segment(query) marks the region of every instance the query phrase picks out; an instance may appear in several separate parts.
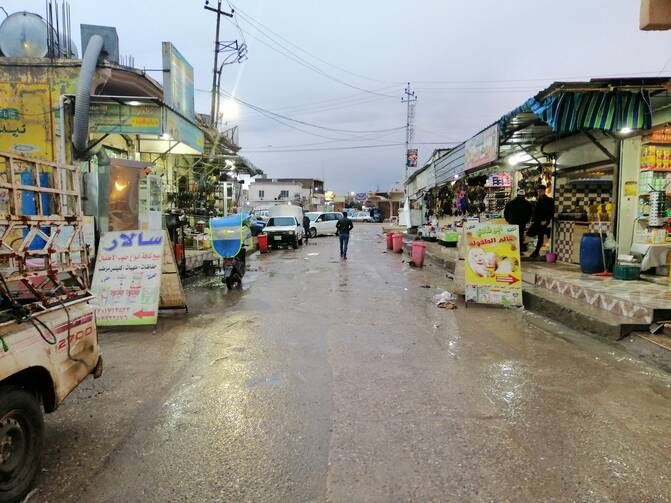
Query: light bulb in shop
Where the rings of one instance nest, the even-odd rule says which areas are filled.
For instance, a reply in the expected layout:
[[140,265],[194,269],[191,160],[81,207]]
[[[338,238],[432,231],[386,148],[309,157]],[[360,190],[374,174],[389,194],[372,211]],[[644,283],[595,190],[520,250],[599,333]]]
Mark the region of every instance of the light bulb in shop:
[[624,135],[629,134],[633,132],[632,128],[626,127],[619,129],[619,133]]

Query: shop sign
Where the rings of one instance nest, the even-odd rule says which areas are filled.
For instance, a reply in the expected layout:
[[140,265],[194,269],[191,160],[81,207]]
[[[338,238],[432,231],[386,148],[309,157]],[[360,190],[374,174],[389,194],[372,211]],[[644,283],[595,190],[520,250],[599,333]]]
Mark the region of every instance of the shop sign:
[[50,97],[49,85],[45,83],[15,83],[1,82],[0,87],[0,151],[13,152],[18,155],[39,157],[45,159],[53,159]]
[[135,134],[142,134],[161,135],[161,107],[153,105],[146,105],[134,106],[117,103],[92,103],[90,106],[90,113],[89,130],[91,133],[108,134],[112,133]]
[[149,325],[157,322],[164,250],[166,239],[165,231],[135,231],[108,232],[101,237],[91,289],[96,297],[96,317],[98,326]]
[[483,131],[465,142],[465,171],[490,163],[497,160],[499,152],[499,135],[498,123]]
[[189,63],[173,45],[169,42],[162,42],[164,100],[166,104],[190,120],[195,120],[194,95],[194,77],[193,68]]
[[204,147],[204,135],[203,131],[193,124],[174,112],[166,108],[165,111],[165,132],[174,140],[185,144],[199,152],[203,153]]
[[465,291],[466,301],[487,304],[512,305],[522,306],[521,265],[518,225],[467,222],[464,226],[464,233],[466,250],[465,271]]
[[417,166],[418,154],[418,149],[414,148],[412,148],[407,150],[407,167],[413,167],[413,168]]

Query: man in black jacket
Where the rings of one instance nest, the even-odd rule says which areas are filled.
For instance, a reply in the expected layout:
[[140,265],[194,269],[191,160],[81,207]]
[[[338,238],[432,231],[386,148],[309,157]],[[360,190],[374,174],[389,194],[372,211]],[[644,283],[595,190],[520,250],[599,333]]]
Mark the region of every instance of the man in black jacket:
[[305,243],[307,246],[309,237],[310,229],[310,220],[306,213],[304,213],[303,216],[302,225],[304,229],[304,235]]
[[537,188],[537,200],[534,209],[532,220],[532,224],[527,235],[538,237],[536,248],[530,257],[538,257],[544,241],[544,238],[547,233],[554,215],[554,200],[546,195],[546,187],[542,185]]
[[507,222],[512,225],[518,225],[520,245],[520,249],[523,253],[528,249],[524,240],[526,227],[532,217],[533,209],[533,205],[526,199],[526,195],[524,189],[519,189],[517,193],[517,197],[506,204],[504,211],[504,217]]
[[350,232],[353,228],[353,223],[348,217],[347,212],[343,212],[343,217],[338,222],[336,226],[339,233],[340,252],[341,258],[347,260],[347,252]]

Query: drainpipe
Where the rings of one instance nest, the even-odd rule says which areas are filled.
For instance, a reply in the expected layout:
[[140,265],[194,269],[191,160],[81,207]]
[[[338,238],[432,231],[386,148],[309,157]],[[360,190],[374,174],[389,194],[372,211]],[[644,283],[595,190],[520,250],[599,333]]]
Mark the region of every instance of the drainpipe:
[[89,40],[83,57],[77,86],[74,119],[72,140],[76,158],[84,159],[88,156],[89,142],[89,113],[90,97],[92,89],[93,79],[98,60],[102,52],[103,46],[103,38],[99,35],[93,35]]

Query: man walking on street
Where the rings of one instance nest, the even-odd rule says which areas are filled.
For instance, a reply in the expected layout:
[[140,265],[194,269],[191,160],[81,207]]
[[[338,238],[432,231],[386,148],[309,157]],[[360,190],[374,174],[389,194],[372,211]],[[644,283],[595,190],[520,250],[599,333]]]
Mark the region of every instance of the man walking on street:
[[538,239],[535,251],[529,256],[533,258],[538,257],[543,246],[544,238],[547,233],[554,215],[554,200],[546,195],[546,186],[540,185],[537,190],[537,200],[533,211],[532,224],[528,232],[529,237],[537,236]]
[[347,212],[343,212],[343,218],[339,220],[336,226],[339,233],[340,252],[341,258],[347,260],[347,252],[350,232],[353,228],[353,223],[348,217]]
[[526,227],[532,218],[533,206],[526,198],[525,190],[520,188],[517,192],[517,197],[506,204],[504,211],[504,217],[507,222],[512,225],[518,225],[520,249],[521,252],[525,252],[528,250],[524,239]]
[[304,235],[305,243],[307,246],[310,232],[310,220],[306,213],[304,211],[302,223],[304,230]]

